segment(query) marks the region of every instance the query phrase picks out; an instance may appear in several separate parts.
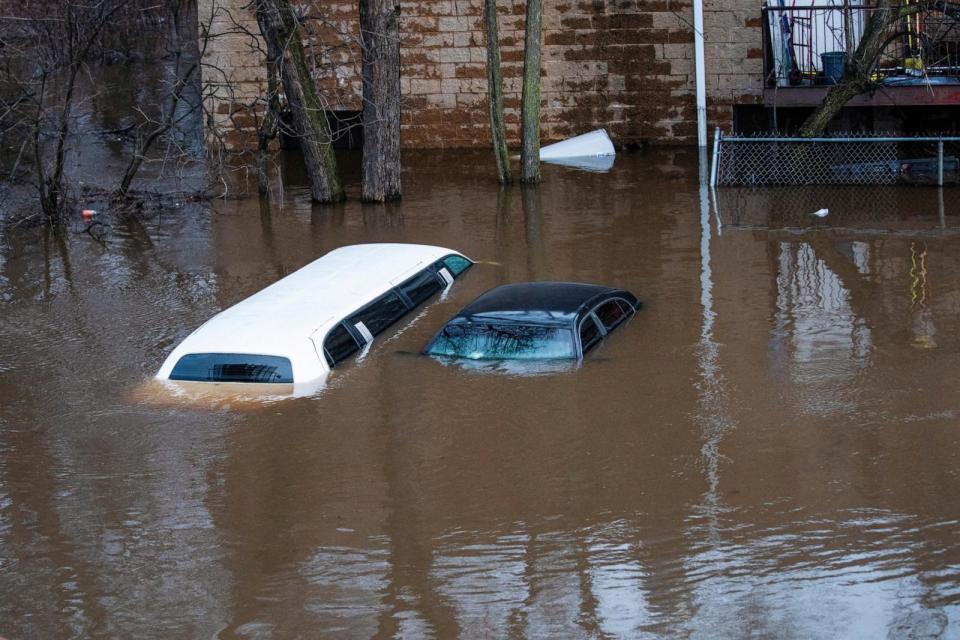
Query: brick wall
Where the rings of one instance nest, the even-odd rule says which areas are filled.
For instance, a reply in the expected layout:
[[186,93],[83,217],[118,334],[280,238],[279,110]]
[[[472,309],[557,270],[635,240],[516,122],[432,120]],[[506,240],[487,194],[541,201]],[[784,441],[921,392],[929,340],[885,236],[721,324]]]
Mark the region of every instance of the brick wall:
[[756,0],[704,0],[704,21],[706,72],[709,120],[712,124],[721,126],[728,132],[732,126],[733,110],[736,105],[761,103],[763,90],[762,25],[760,3]]
[[[619,144],[643,143],[682,144],[696,142],[692,11],[688,0],[544,0],[542,135],[547,142],[604,126]],[[489,144],[484,41],[481,18],[482,0],[401,1],[403,140],[405,148],[483,147]],[[206,80],[213,94],[216,127],[248,127],[253,121],[248,109],[263,91],[265,76],[259,42],[237,31],[236,24],[256,34],[256,24],[244,8],[249,0],[200,0],[201,24],[213,19],[213,32],[221,34],[208,45]],[[707,0],[705,15],[711,119],[728,127],[733,105],[759,99],[761,77],[759,7],[753,0]],[[331,109],[359,110],[361,94],[357,2],[314,2],[309,11],[320,20],[309,20],[308,49],[319,89]],[[518,143],[525,0],[500,0],[500,26],[506,117],[512,144]],[[238,144],[243,136],[232,132],[230,140]]]

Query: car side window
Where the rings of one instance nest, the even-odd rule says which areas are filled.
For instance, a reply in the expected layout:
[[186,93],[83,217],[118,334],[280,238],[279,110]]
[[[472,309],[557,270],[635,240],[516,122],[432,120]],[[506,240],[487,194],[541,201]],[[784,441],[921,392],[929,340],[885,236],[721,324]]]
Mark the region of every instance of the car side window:
[[443,258],[442,262],[455,278],[459,275],[473,264],[471,261],[461,256],[455,255],[451,255]]
[[582,321],[580,327],[580,337],[582,352],[585,353],[599,342],[602,338],[602,334],[592,316],[587,316]]
[[611,330],[623,321],[626,317],[624,310],[619,304],[617,300],[611,300],[598,307],[594,312],[607,331]]
[[442,289],[440,281],[432,269],[428,269],[414,276],[399,286],[400,289],[410,300],[414,306],[419,305],[436,293]]
[[392,324],[408,311],[406,305],[397,293],[390,291],[348,319],[349,323],[355,325],[361,321],[372,335],[377,335]]
[[325,356],[328,363],[331,368],[351,355],[359,349],[358,345],[356,341],[348,331],[342,324],[339,324],[328,333],[323,346]]

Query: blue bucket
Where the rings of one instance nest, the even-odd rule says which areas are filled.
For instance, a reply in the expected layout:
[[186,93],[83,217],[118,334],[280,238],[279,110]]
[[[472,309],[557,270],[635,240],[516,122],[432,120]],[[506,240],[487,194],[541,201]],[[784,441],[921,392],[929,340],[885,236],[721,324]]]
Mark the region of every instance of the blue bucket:
[[824,83],[830,85],[835,85],[841,80],[844,72],[846,60],[846,52],[827,52],[821,53]]

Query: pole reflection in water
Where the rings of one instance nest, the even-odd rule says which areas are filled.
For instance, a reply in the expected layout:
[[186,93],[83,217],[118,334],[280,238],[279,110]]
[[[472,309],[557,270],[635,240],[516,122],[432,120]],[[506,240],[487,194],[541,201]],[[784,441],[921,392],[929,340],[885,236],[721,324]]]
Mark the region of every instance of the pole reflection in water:
[[[697,388],[698,402],[693,419],[699,430],[701,439],[700,463],[706,484],[706,489],[698,505],[693,506],[687,535],[698,541],[698,552],[687,561],[689,571],[693,573],[705,571],[720,574],[724,568],[724,547],[722,519],[726,510],[720,497],[721,466],[723,462],[721,446],[725,437],[736,425],[729,411],[724,378],[719,359],[720,348],[714,336],[717,315],[714,306],[714,286],[711,262],[711,211],[706,148],[700,151],[699,202],[700,272],[699,276],[701,313],[699,338],[695,350],[698,372]],[[707,579],[696,587],[694,598],[701,615],[708,620],[722,621],[728,615],[724,610],[723,586],[719,581]]]

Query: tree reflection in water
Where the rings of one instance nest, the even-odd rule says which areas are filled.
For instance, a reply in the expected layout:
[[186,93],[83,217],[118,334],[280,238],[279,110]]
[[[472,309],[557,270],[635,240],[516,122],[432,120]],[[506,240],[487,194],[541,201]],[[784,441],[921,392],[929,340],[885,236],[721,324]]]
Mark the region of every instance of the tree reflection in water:
[[576,357],[571,331],[561,327],[514,324],[471,323],[466,322],[447,325],[427,348],[427,354],[468,358],[477,360],[509,358],[522,359],[572,359]]

